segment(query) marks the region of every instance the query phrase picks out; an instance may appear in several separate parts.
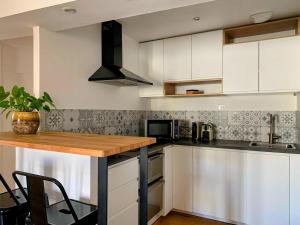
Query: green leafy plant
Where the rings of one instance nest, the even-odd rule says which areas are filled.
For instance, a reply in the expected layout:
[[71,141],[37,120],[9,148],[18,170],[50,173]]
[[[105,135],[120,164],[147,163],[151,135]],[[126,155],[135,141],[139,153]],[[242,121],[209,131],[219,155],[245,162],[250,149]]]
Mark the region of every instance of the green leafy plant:
[[12,111],[25,112],[42,111],[42,110],[46,111],[50,111],[51,107],[55,108],[54,102],[50,96],[47,92],[44,92],[42,97],[41,98],[37,98],[26,92],[24,87],[19,87],[15,85],[11,90],[12,91],[5,91],[4,87],[0,85],[0,108],[2,108],[2,114],[6,112],[6,116],[7,118]]

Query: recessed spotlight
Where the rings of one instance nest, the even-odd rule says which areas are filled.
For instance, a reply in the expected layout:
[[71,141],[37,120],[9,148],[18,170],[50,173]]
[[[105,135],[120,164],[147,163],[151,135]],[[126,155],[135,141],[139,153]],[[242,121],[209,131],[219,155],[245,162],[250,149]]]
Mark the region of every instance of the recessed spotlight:
[[193,20],[196,21],[200,21],[201,18],[199,17],[194,17]]
[[273,12],[271,11],[265,11],[267,12],[262,12],[254,14],[250,16],[250,19],[252,19],[254,23],[262,23],[267,21],[271,19],[273,14]]
[[77,10],[75,8],[69,7],[65,7],[61,9],[66,13],[73,14],[77,13]]

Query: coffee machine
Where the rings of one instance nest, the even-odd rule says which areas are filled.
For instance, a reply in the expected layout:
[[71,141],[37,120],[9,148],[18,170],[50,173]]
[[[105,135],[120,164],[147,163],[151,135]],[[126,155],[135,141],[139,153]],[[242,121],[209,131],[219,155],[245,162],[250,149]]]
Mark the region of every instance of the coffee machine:
[[207,123],[209,124],[202,124],[201,133],[201,141],[204,143],[208,143],[214,140],[215,138],[214,125],[211,123]]

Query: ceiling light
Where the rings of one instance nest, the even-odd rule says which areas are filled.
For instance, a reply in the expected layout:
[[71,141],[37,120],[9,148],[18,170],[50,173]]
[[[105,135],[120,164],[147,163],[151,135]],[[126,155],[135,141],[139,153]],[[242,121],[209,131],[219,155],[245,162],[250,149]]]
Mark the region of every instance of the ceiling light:
[[254,14],[250,16],[250,19],[252,19],[254,23],[262,23],[267,21],[271,19],[273,14],[272,11],[268,11],[266,12],[262,12]]
[[194,17],[193,20],[196,21],[200,21],[200,17]]
[[77,10],[75,8],[69,7],[65,7],[61,9],[66,13],[73,14],[77,13]]

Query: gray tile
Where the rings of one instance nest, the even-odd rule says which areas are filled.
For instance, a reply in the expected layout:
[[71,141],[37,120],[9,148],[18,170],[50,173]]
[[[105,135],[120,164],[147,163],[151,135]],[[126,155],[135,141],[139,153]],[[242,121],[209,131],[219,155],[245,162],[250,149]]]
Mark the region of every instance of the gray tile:
[[63,110],[51,110],[51,111],[46,113],[45,118],[45,129],[49,130],[50,131],[62,131],[63,129],[64,116],[63,115]]
[[228,130],[227,126],[220,126],[222,125],[216,127],[216,138],[221,140],[224,139],[222,140],[226,139],[227,135],[226,137],[226,134]]
[[228,125],[231,126],[243,126],[244,112],[242,111],[229,111],[228,114]]
[[228,111],[217,111],[216,113],[217,121],[215,123],[216,125],[220,125],[223,126],[228,125]]
[[261,112],[259,111],[245,111],[243,114],[243,125],[248,126],[261,126]]
[[218,120],[218,115],[216,111],[199,111],[199,118],[200,122],[209,123],[211,123],[216,124],[216,123]]
[[280,127],[279,129],[279,133],[277,133],[281,136],[281,140],[280,138],[279,142],[286,143],[297,143],[297,134],[298,136],[297,132],[298,132],[296,128],[290,128],[284,127]]
[[74,131],[78,129],[79,127],[79,110],[75,110],[69,109],[68,110],[64,110],[63,113],[64,120],[63,123],[63,129],[67,131]]
[[257,126],[245,126],[244,129],[244,141],[261,141],[261,127]]
[[279,121],[278,126],[283,127],[296,127],[296,113],[295,111],[291,111],[289,112],[281,112],[279,115]]
[[244,127],[242,126],[229,126],[226,128],[226,132],[225,139],[230,140],[244,140]]

